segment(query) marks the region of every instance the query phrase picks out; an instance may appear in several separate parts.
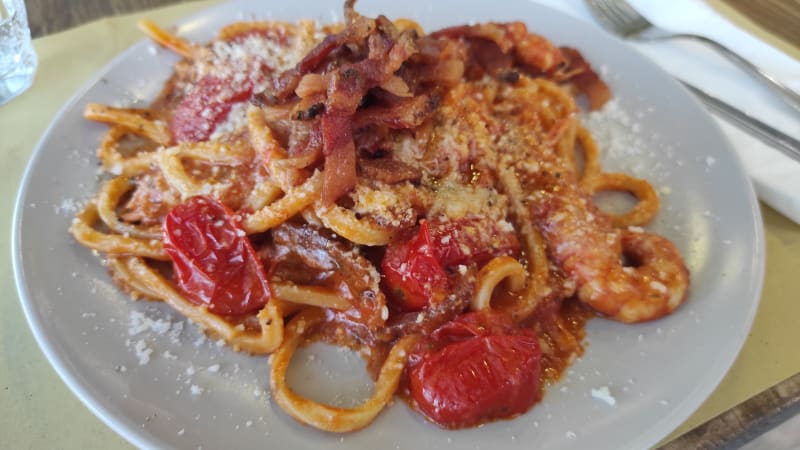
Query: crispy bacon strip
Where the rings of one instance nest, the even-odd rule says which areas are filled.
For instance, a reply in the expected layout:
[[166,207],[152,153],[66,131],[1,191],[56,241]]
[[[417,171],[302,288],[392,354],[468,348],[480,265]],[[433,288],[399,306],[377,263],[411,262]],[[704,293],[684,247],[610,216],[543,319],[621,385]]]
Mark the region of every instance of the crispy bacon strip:
[[346,28],[339,33],[326,36],[321,43],[314,48],[293,68],[280,74],[273,82],[273,91],[270,95],[274,103],[284,100],[293,93],[303,76],[319,68],[333,51],[345,45],[352,43],[358,44],[366,39],[375,29],[374,20],[362,16],[354,11],[354,0],[348,0],[345,5]]
[[[526,25],[521,22],[517,21],[506,23],[488,23],[473,25],[465,25],[447,28],[434,32],[430,36],[454,39],[462,38],[476,44],[478,55],[483,54],[484,61],[488,58],[487,49],[480,41],[489,41],[495,44],[502,54],[513,55],[516,64],[526,66],[540,73],[546,73],[559,66],[563,61],[563,56],[558,48],[542,36],[528,32]],[[490,60],[497,60],[496,55]]]
[[582,93],[587,96],[591,110],[599,110],[611,97],[611,91],[604,81],[594,72],[590,65],[576,49],[567,47],[561,47],[561,51],[565,58],[565,64],[553,75],[557,80],[570,82]]
[[388,158],[383,158],[379,159],[360,159],[358,162],[358,169],[365,178],[389,184],[394,184],[406,181],[418,182],[422,176],[421,172],[416,168],[400,161]]
[[[461,79],[467,54],[461,45],[420,36],[412,29],[398,30],[388,18],[379,15],[376,19],[365,18],[353,10],[354,0],[347,0],[345,4],[346,26],[341,32],[327,37],[313,49],[294,67],[275,78],[271,90],[254,96],[253,103],[263,108],[284,111],[286,102],[292,102],[291,120],[319,121],[322,139],[322,154],[324,158],[324,173],[321,199],[324,205],[332,204],[356,185],[356,147],[352,136],[357,130],[370,127],[380,136],[387,129],[412,128],[418,126],[431,114],[438,104],[438,94],[419,90],[420,85],[451,85]],[[392,101],[369,105],[375,99],[369,95],[372,90],[383,92],[384,97],[389,96]],[[413,57],[420,54],[420,46],[424,47],[424,54],[406,64]],[[441,88],[425,87],[428,91]],[[295,95],[301,97],[299,101],[293,100]]]
[[341,32],[340,34],[326,36],[321,43],[314,48],[293,68],[281,73],[278,77],[273,80],[273,91],[269,97],[271,98],[271,103],[276,103],[285,99],[294,92],[303,76],[312,71],[322,63],[331,52],[342,44]]
[[326,157],[323,181],[322,200],[324,204],[331,204],[343,194],[355,187],[356,177],[356,152],[351,130],[351,118],[345,115],[327,114],[322,117],[323,153]]
[[393,75],[412,54],[416,52],[416,46],[410,32],[401,33],[395,38],[395,31],[391,22],[381,16],[376,20],[379,32],[369,36],[367,43],[369,51],[367,58],[357,62],[343,65],[338,69],[328,75],[329,81],[327,92],[326,109],[330,112],[353,114],[356,110],[369,89],[379,86],[392,79]]
[[391,106],[376,106],[359,109],[355,114],[353,120],[353,129],[359,129],[369,125],[379,125],[394,129],[404,129],[418,127],[435,109],[439,103],[439,98],[433,95],[423,94],[407,100],[401,101]]
[[[368,91],[385,83],[393,78],[395,73],[416,50],[412,32],[397,32],[391,22],[382,16],[375,20],[375,32],[366,39],[367,57],[359,61],[345,64],[325,75],[328,83],[326,92],[325,111],[322,116],[323,153],[325,157],[325,171],[322,194],[323,204],[331,204],[354,187],[356,182],[356,158],[355,147],[352,135],[353,127],[353,117]],[[358,23],[359,19],[353,19],[350,23]]]

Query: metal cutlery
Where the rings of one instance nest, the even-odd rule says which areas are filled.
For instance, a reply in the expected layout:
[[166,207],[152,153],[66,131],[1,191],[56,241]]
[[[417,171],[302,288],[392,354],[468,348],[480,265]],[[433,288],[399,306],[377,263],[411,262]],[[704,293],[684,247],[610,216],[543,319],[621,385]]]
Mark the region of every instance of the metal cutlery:
[[788,156],[800,162],[800,141],[730,105],[696,87],[685,82],[681,81],[682,84],[712,110],[716,112],[747,131],[764,142],[776,148]]
[[584,0],[592,13],[606,29],[624,38],[645,41],[679,38],[697,41],[710,45],[735,64],[761,81],[775,93],[785,102],[796,110],[800,112],[800,95],[777,79],[733,51],[721,44],[704,36],[687,33],[674,33],[655,26],[637,12],[624,0]]

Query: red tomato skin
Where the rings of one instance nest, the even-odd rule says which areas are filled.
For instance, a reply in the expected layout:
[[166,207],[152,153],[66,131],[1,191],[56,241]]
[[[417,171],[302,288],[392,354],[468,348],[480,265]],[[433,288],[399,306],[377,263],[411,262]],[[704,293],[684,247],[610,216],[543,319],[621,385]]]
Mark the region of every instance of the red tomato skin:
[[267,303],[271,295],[265,271],[243,230],[233,221],[233,212],[212,197],[198,196],[174,207],[168,214],[163,225],[163,240],[165,250],[173,261],[174,277],[179,287],[189,300],[198,305],[206,305],[211,313],[222,315],[240,315],[257,311]]
[[504,335],[517,333],[517,329],[513,321],[510,316],[504,313],[489,311],[480,311],[463,314],[459,316],[455,319],[442,325],[434,331],[431,335],[432,340],[439,346],[471,338],[490,335]]
[[423,221],[416,236],[408,241],[390,244],[387,248],[381,263],[381,268],[385,289],[389,298],[395,307],[402,311],[419,311],[431,304],[443,300],[449,289],[449,284],[446,273],[435,256],[427,223]]
[[511,230],[504,230],[495,223],[481,217],[471,217],[450,221],[431,221],[430,231],[436,257],[444,267],[450,267],[471,262],[483,263],[496,256],[503,255],[515,256],[519,254],[520,245],[515,232]]
[[214,131],[217,125],[225,119],[234,104],[247,100],[252,94],[253,84],[248,79],[236,84],[211,75],[205,75],[195,86],[179,103],[173,113],[170,122],[170,129],[173,140],[177,143],[206,141]]
[[409,392],[416,408],[435,423],[447,428],[458,428],[474,426],[495,419],[508,418],[525,412],[540,399],[541,353],[536,335],[532,330],[514,331],[510,320],[496,313],[469,313],[445,325],[433,333],[427,347],[423,344],[422,356],[412,355],[412,365],[409,371]]

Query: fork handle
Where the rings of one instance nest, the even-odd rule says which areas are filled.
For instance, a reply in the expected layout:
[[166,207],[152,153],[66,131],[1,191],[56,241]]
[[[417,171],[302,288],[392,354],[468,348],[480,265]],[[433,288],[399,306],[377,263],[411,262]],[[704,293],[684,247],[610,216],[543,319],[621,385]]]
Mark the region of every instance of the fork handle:
[[709,45],[720,52],[724,56],[739,67],[764,83],[785,102],[796,110],[800,112],[800,94],[793,90],[777,79],[730,49],[716,41],[700,35],[685,33],[650,33],[644,32],[636,37],[647,40],[661,40],[671,38],[683,38],[698,41]]

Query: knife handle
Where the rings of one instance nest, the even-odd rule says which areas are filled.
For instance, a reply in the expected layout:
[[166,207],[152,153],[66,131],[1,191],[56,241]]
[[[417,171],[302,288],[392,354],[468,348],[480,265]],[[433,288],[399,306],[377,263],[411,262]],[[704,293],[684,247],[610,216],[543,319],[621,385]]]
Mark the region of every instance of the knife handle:
[[687,89],[707,105],[712,110],[719,113],[736,125],[768,144],[778,149],[788,156],[800,162],[800,141],[730,105],[700,89],[686,82],[679,80]]

